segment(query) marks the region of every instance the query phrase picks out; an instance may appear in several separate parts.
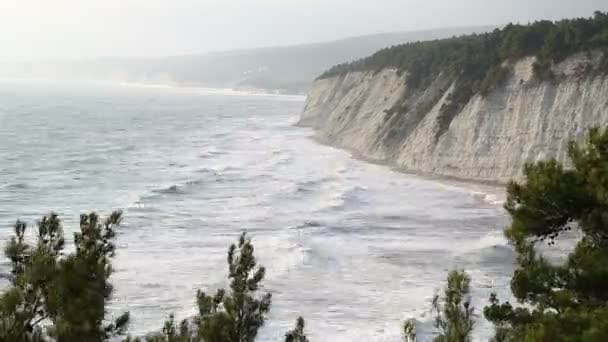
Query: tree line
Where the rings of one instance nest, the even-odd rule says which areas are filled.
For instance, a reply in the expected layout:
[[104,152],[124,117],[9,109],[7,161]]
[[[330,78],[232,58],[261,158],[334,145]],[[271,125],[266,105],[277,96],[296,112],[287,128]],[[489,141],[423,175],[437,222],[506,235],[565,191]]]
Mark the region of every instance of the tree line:
[[[56,214],[46,215],[37,224],[33,241],[26,239],[27,224],[19,221],[14,225],[14,234],[6,244],[4,252],[11,265],[10,285],[0,294],[0,341],[15,342],[99,342],[121,339],[125,342],[254,342],[272,307],[271,293],[262,293],[261,288],[266,272],[264,267],[258,265],[251,240],[244,232],[228,250],[227,261],[229,287],[210,293],[199,290],[194,297],[198,311],[195,317],[178,322],[171,315],[159,330],[141,338],[128,336],[129,313],[124,313],[113,319],[107,318],[107,305],[114,290],[110,282],[116,234],[122,218],[121,212],[114,212],[104,220],[94,213],[80,216],[80,230],[73,235],[75,250],[69,253],[65,252],[65,239],[61,222]],[[502,301],[493,293],[488,300],[488,304],[482,311],[484,317],[494,324],[493,342],[602,342],[608,340],[608,129],[592,128],[584,144],[569,143],[569,157],[573,166],[566,168],[554,159],[526,165],[524,181],[508,183],[505,208],[513,221],[504,233],[517,253],[515,270],[511,280],[511,291],[517,303]],[[436,342],[471,342],[478,314],[471,304],[470,291],[471,278],[463,271],[451,271],[443,293],[435,296],[432,302]],[[575,247],[561,263],[548,261],[538,250],[541,244],[551,245],[563,237],[561,233],[575,229],[580,236]],[[285,333],[285,342],[308,342],[304,318],[298,318],[293,329]],[[403,341],[416,341],[416,321],[408,320],[402,326]]]
[[454,78],[463,78],[475,82],[476,90],[482,90],[481,84],[485,81],[489,87],[493,84],[489,80],[505,60],[514,60],[529,56],[537,56],[539,64],[559,62],[575,53],[599,49],[604,50],[608,48],[608,12],[597,11],[592,18],[565,19],[557,22],[543,20],[525,25],[511,24],[491,32],[429,41],[421,41],[385,48],[368,57],[353,62],[336,65],[323,73],[319,78],[326,78],[354,71],[377,71],[388,67],[397,68],[403,72],[407,71],[408,84],[413,87],[426,87],[438,74],[443,73]]
[[511,61],[530,56],[536,56],[536,61],[532,67],[536,80],[551,80],[557,77],[552,70],[553,65],[576,53],[600,51],[602,56],[596,68],[590,66],[580,72],[602,75],[608,73],[608,12],[596,11],[593,17],[562,20],[556,22],[544,20],[525,25],[509,24],[492,32],[468,35],[431,41],[421,41],[385,48],[368,57],[349,63],[337,65],[324,72],[319,79],[343,75],[349,72],[360,71],[379,71],[386,68],[395,68],[401,73],[405,73],[408,87],[415,90],[423,89],[430,85],[440,74],[456,84],[455,90],[450,94],[449,101],[441,111],[445,116],[456,113],[476,94],[486,95],[504,83],[510,73],[510,65],[504,61]]

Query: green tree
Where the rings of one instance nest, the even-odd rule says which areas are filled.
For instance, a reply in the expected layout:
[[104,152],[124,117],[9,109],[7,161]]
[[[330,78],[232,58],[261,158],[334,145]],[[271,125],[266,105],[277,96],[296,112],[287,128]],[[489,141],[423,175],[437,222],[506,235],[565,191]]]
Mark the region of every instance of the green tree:
[[[82,215],[80,219],[80,231],[74,235],[75,252],[65,255],[62,224],[57,215],[53,213],[39,221],[35,244],[30,244],[25,240],[26,224],[18,221],[15,226],[15,234],[9,241],[5,249],[5,254],[11,261],[13,278],[10,286],[0,297],[0,341],[43,341],[49,338],[59,342],[68,341],[94,342],[107,340],[124,332],[129,320],[128,313],[123,314],[111,323],[106,323],[106,314],[105,307],[112,293],[112,287],[108,280],[112,272],[111,259],[114,255],[114,244],[115,230],[121,220],[121,212],[113,212],[103,223],[96,214]],[[42,325],[41,321],[52,323]]]
[[205,342],[251,342],[255,340],[259,329],[263,326],[271,304],[271,294],[267,293],[258,298],[256,294],[265,276],[265,268],[257,265],[253,244],[244,232],[239,238],[238,245],[233,244],[229,247],[227,260],[229,271],[228,277],[230,281],[230,292],[221,289],[213,296],[209,296],[202,291],[197,292],[197,301],[199,309],[199,333]]
[[433,300],[432,304],[435,315],[435,326],[439,331],[439,335],[434,338],[435,342],[470,342],[474,324],[474,310],[470,302],[470,277],[463,271],[453,271],[448,274],[447,284],[442,298],[437,294]]
[[190,321],[184,320],[178,326],[172,316],[165,324],[162,332],[143,338],[127,338],[124,342],[193,342],[197,341],[212,342],[254,342],[259,330],[264,324],[271,305],[271,294],[267,293],[258,298],[257,294],[265,275],[265,268],[257,265],[257,261],[254,255],[254,248],[250,238],[244,232],[239,239],[238,244],[233,244],[229,247],[227,260],[229,272],[230,290],[218,289],[214,295],[209,295],[200,290],[196,294],[198,313],[196,317]]
[[305,326],[305,322],[303,318],[299,317],[296,321],[296,324],[294,329],[290,331],[287,332],[285,338],[285,342],[309,342],[309,341],[304,331]]
[[183,320],[179,325],[176,323],[173,315],[171,315],[164,325],[161,332],[149,335],[143,339],[141,338],[135,338],[127,337],[123,342],[194,342],[199,341],[191,326],[187,320]]
[[[448,274],[447,283],[442,296],[438,294],[433,297],[432,306],[432,311],[434,315],[434,325],[438,333],[433,340],[435,342],[468,342],[472,340],[472,335],[474,324],[474,309],[471,304],[470,299],[470,277],[463,271],[452,271]],[[413,342],[417,341],[416,328],[415,320],[409,319],[403,323],[403,336],[405,342]]]
[[404,321],[403,330],[403,332],[404,342],[417,342],[417,338],[415,320],[411,319]]
[[[591,129],[586,143],[580,146],[571,143],[568,151],[573,167],[566,169],[554,159],[525,166],[525,183],[510,182],[507,189],[508,195],[505,207],[512,218],[512,223],[505,233],[517,251],[517,266],[511,282],[511,288],[514,296],[523,307],[513,307],[509,302],[501,303],[495,294],[490,297],[490,305],[484,309],[485,317],[496,325],[495,341],[608,341],[608,239],[608,130]],[[581,237],[576,246],[563,262],[551,262],[537,252],[537,246],[541,243],[554,244],[563,232],[576,229]]]

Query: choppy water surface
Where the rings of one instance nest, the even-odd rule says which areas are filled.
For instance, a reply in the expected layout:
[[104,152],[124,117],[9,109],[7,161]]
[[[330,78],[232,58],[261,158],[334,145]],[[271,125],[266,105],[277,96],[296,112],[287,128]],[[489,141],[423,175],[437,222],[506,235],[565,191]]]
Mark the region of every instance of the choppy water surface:
[[[480,310],[492,290],[503,293],[508,286],[513,254],[500,233],[507,220],[492,194],[500,190],[428,180],[353,159],[348,153],[312,142],[310,130],[293,126],[304,103],[301,97],[247,95],[206,90],[132,87],[97,84],[6,81],[0,82],[0,239],[6,240],[17,217],[31,222],[52,209],[65,218],[67,233],[74,231],[78,213],[90,210],[124,209],[126,221],[119,236],[113,281],[116,289],[111,311],[131,310],[133,321],[130,331],[136,335],[158,329],[171,311],[181,318],[193,314],[195,289],[214,289],[225,284],[227,247],[245,230],[253,237],[260,262],[267,267],[266,289],[274,294],[271,317],[260,336],[262,341],[279,341],[298,315],[305,316],[313,341],[399,341],[401,320],[412,316],[428,324],[430,299],[442,285],[448,269],[464,268],[473,276],[475,301]],[[488,325],[480,321],[477,339],[488,335]]]

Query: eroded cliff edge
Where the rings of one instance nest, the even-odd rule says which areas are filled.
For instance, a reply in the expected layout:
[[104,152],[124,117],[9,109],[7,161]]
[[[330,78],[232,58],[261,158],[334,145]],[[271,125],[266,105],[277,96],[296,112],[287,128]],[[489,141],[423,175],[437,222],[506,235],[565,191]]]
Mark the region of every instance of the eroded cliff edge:
[[541,81],[534,77],[533,67],[536,57],[523,58],[509,63],[509,72],[502,84],[484,95],[474,95],[460,109],[446,116],[442,108],[458,84],[439,74],[427,87],[420,89],[409,86],[406,81],[407,72],[392,68],[370,71],[355,71],[316,80],[309,93],[299,124],[315,128],[317,138],[331,145],[352,150],[363,157],[384,162],[403,170],[470,180],[502,183],[514,178],[521,178],[524,163],[554,157],[565,162],[569,140],[583,140],[588,127],[608,124],[608,78],[605,73],[581,72],[598,62],[603,57],[601,52],[593,53],[580,53],[569,57],[552,67],[556,79]]

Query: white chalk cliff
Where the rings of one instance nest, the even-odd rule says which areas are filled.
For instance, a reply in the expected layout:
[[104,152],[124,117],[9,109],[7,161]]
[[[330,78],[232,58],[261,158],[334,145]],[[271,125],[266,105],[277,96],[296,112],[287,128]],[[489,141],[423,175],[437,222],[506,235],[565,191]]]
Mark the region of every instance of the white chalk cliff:
[[521,178],[524,163],[553,157],[566,162],[568,140],[582,141],[588,127],[608,125],[608,76],[598,72],[581,72],[586,66],[593,65],[602,57],[600,52],[593,54],[577,54],[552,67],[557,80],[540,82],[533,77],[533,57],[523,59],[511,64],[511,72],[506,82],[485,96],[476,95],[458,112],[448,118],[441,114],[440,108],[448,99],[455,85],[440,75],[425,89],[411,89],[406,82],[406,74],[393,69],[385,69],[378,72],[352,72],[342,75],[316,80],[310,90],[300,124],[313,127],[319,139],[329,144],[354,151],[362,157],[388,163],[402,170],[478,181],[501,182]]

